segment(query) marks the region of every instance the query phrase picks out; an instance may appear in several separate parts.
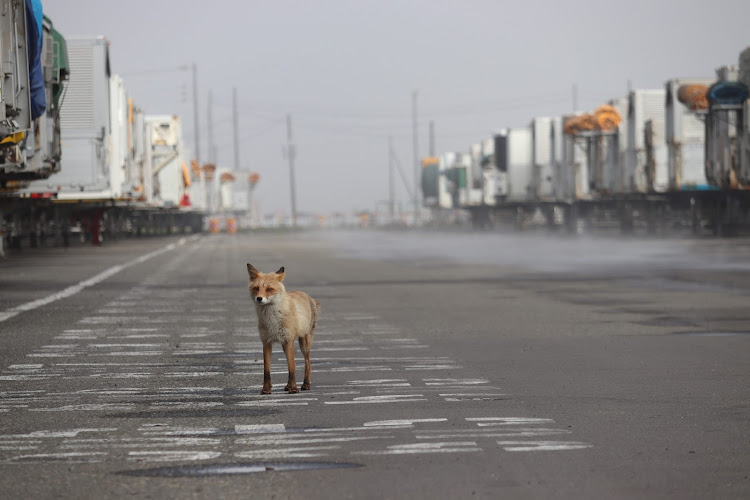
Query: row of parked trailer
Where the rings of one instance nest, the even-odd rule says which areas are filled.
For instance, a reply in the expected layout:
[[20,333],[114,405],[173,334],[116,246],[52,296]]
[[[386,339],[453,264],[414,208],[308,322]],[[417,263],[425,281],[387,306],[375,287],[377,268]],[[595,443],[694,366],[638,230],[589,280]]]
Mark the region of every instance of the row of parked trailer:
[[708,230],[721,235],[750,227],[750,101],[747,96],[750,85],[750,51],[749,47],[740,54],[739,64],[718,68],[715,78],[677,78],[669,80],[663,89],[631,90],[626,97],[613,99],[589,113],[579,112],[558,116],[533,118],[527,127],[505,129],[461,152],[449,152],[422,160],[422,186],[424,205],[433,209],[437,218],[446,217],[455,209],[468,209],[475,225],[485,226],[510,217],[520,227],[535,221],[579,231],[587,227],[617,226],[626,231],[643,228],[649,231],[683,228],[697,232]]
[[191,197],[205,197],[206,176],[202,169],[185,161],[180,118],[172,115],[148,115],[129,95],[122,78],[111,71],[108,41],[102,36],[63,37],[43,15],[40,0],[0,0],[0,51],[3,73],[0,113],[0,250],[5,246],[20,246],[24,240],[33,247],[51,239],[66,245],[73,236],[98,244],[107,236],[202,230],[202,214],[194,209]]

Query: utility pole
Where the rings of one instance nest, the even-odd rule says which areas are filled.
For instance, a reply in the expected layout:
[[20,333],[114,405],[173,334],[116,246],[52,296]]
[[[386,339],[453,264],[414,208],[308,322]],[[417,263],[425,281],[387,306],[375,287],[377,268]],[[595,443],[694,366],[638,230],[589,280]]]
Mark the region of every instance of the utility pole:
[[233,87],[233,131],[234,153],[234,172],[239,171],[239,150],[238,127],[238,112],[237,95],[237,91],[236,87]]
[[392,137],[389,136],[388,141],[388,155],[389,177],[389,200],[390,222],[393,223],[395,219],[395,186],[394,171],[393,158],[392,141]]
[[429,156],[434,158],[435,154],[435,132],[434,121],[431,120],[429,123]]
[[414,203],[414,223],[417,224],[419,211],[419,196],[418,191],[420,172],[418,145],[418,133],[417,110],[417,102],[418,92],[415,90],[412,95],[412,110],[413,132],[413,143],[414,179],[414,189],[413,193],[414,197],[413,201]]
[[192,63],[193,96],[194,124],[195,157],[195,159],[200,166],[200,146],[199,123],[198,98],[197,83],[197,71],[196,64]]
[[294,161],[296,153],[292,140],[292,122],[291,115],[287,114],[287,143],[286,154],[289,162],[290,180],[291,202],[291,223],[292,227],[296,227],[296,197],[295,178]]
[[208,139],[208,162],[216,164],[216,159],[214,153],[214,142],[213,129],[212,106],[212,91],[210,90],[208,91],[207,106],[207,117]]

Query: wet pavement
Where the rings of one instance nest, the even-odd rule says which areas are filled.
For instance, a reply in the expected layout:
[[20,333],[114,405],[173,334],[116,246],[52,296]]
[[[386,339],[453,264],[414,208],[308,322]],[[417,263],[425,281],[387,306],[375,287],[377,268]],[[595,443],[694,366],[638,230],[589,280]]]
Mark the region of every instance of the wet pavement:
[[[12,497],[222,497],[403,498],[436,497],[677,498],[744,497],[750,494],[750,383],[750,254],[747,240],[616,240],[523,235],[355,231],[213,235],[118,242],[108,247],[37,251],[0,262],[0,487]],[[278,345],[273,351],[274,394],[261,397],[262,350],[247,287],[246,261],[266,272],[285,265],[287,288],[305,290],[322,303],[322,313],[312,350],[312,390],[290,395],[283,392],[287,365]]]

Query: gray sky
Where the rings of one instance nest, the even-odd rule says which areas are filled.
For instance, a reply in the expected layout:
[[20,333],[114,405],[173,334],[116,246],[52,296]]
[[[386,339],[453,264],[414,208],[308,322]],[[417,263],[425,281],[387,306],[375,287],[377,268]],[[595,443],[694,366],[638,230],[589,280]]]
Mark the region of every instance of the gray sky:
[[[577,84],[579,109],[590,110],[611,98],[625,96],[628,79],[634,88],[660,88],[672,77],[710,76],[719,65],[737,64],[739,52],[749,44],[750,1],[721,0],[710,3],[680,0],[566,1],[307,0],[265,1],[215,0],[210,2],[190,0],[45,0],[45,12],[63,35],[104,35],[111,41],[111,70],[122,75],[133,100],[150,114],[179,114],[183,119],[186,145],[194,151],[191,74],[174,68],[195,62],[198,69],[201,159],[207,161],[207,92],[213,91],[215,140],[219,165],[232,167],[232,86],[237,88],[240,113],[240,166],[262,174],[256,193],[264,213],[290,212],[289,177],[281,146],[286,142],[285,116],[291,112],[297,151],[298,212],[316,213],[370,209],[388,197],[387,137],[392,135],[396,152],[412,183],[414,175],[411,130],[412,91],[418,90],[420,156],[426,156],[428,123],[435,121],[437,152],[462,151],[501,128],[524,126],[535,116],[559,115],[572,109],[572,84]],[[406,202],[406,192],[398,179],[398,200]]]

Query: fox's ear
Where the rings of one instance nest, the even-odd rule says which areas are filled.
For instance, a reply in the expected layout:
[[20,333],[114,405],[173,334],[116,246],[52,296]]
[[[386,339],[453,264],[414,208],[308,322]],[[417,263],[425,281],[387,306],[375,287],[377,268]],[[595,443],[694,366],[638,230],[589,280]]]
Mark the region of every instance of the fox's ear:
[[276,272],[278,282],[279,281],[283,281],[285,274],[285,270],[283,266]]
[[250,263],[247,263],[247,268],[250,280],[251,279],[252,280],[256,279],[259,273],[257,269],[253,267]]

